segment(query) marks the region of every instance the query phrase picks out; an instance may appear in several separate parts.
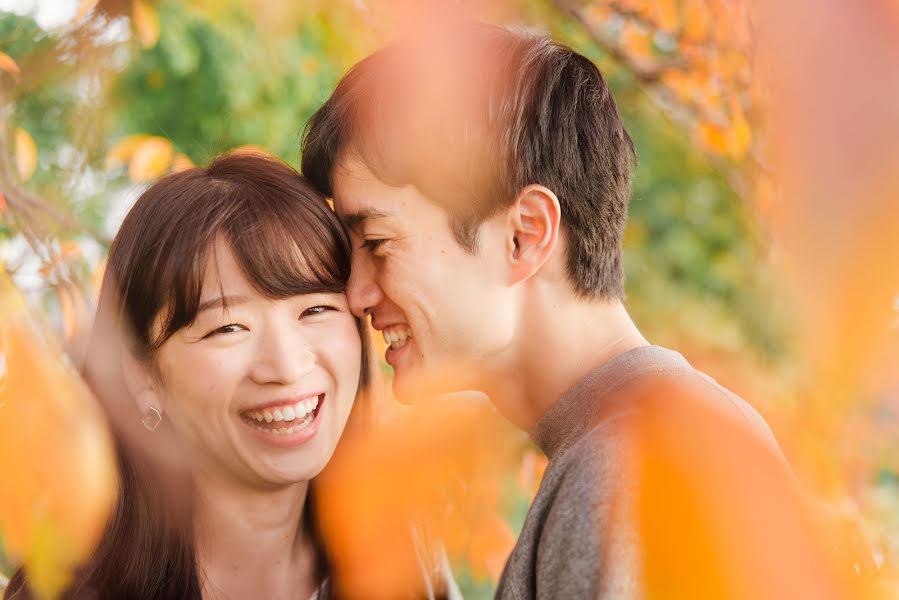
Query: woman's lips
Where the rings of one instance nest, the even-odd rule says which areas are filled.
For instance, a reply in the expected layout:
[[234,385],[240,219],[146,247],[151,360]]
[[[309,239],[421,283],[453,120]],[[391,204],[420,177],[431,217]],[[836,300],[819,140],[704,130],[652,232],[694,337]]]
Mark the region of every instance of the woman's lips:
[[301,420],[309,414],[313,413],[324,398],[324,393],[310,395],[290,402],[272,403],[259,408],[242,412],[241,416],[250,423],[254,421],[258,423],[288,422],[297,419]]
[[256,437],[269,444],[282,447],[289,447],[301,445],[313,437],[318,430],[325,398],[325,394],[321,394],[291,404],[242,413],[242,420]]

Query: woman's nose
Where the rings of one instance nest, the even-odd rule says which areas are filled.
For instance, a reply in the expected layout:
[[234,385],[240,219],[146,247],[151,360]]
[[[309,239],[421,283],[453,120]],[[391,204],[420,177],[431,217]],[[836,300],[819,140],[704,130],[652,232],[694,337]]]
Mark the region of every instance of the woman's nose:
[[251,375],[254,381],[259,384],[265,384],[276,383],[286,385],[295,383],[311,372],[316,364],[316,355],[314,349],[300,332],[289,328],[279,327],[274,328],[262,336],[257,346],[257,355],[254,360]]

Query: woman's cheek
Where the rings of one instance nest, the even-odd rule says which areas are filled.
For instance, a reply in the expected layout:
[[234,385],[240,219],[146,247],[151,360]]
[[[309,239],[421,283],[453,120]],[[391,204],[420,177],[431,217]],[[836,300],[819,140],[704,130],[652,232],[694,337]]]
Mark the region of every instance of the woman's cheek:
[[360,367],[361,349],[361,343],[354,319],[350,317],[342,320],[339,327],[332,328],[322,341],[327,360],[337,384],[342,386],[355,383],[358,379]]
[[186,403],[185,410],[196,409],[203,407],[208,408],[222,404],[229,396],[230,388],[234,387],[234,379],[241,375],[241,359],[233,353],[224,350],[212,351],[204,349],[192,348],[186,351],[174,353],[166,357],[166,364],[161,366],[164,387],[171,402]]

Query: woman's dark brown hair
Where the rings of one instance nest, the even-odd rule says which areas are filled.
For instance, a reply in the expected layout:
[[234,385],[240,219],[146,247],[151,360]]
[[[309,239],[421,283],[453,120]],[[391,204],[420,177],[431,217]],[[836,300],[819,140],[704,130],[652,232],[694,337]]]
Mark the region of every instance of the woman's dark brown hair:
[[[216,159],[204,169],[196,168],[166,176],[144,192],[130,211],[111,245],[84,375],[106,408],[117,442],[121,487],[118,502],[100,545],[63,597],[70,598],[138,598],[201,599],[201,584],[193,540],[190,472],[179,468],[177,452],[159,452],[171,434],[164,425],[151,435],[139,428],[140,416],[123,380],[120,352],[128,352],[151,365],[156,351],[173,334],[196,319],[207,257],[217,239],[227,242],[246,277],[261,294],[274,299],[315,292],[344,292],[350,275],[350,248],[345,232],[323,196],[289,166],[263,155],[233,154]],[[359,398],[364,398],[370,375],[369,344],[362,323],[357,320],[363,347]],[[9,584],[5,598],[30,598],[26,574],[20,570]],[[348,428],[366,418],[364,401],[356,401]],[[311,508],[304,511],[304,527],[319,541]],[[327,575],[326,557],[319,551],[319,577]]]

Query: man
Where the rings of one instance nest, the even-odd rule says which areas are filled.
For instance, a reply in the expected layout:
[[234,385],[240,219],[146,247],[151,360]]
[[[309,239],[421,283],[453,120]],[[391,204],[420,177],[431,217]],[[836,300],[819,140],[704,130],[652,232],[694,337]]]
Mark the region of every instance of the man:
[[[653,579],[689,592],[693,578],[678,583],[666,558],[671,540],[639,511],[656,506],[638,490],[655,489],[640,478],[684,482],[645,456],[664,456],[683,439],[710,440],[703,432],[729,432],[725,439],[740,439],[753,467],[772,472],[754,492],[790,488],[789,472],[764,421],[749,405],[693,369],[680,354],[649,344],[625,311],[621,243],[627,212],[634,147],[600,72],[588,59],[544,37],[466,23],[391,46],[363,60],[347,74],[308,125],[304,141],[302,172],[331,197],[353,243],[353,271],[347,294],[354,314],[368,316],[387,341],[386,361],[394,367],[394,390],[400,398],[460,389],[483,389],[504,416],[529,434],[549,458],[549,467],[498,585],[500,598],[547,598],[628,597],[653,592]],[[683,498],[693,491],[744,485],[736,451],[724,468],[683,486]],[[686,452],[679,475],[706,461],[708,448]],[[749,515],[738,495],[729,516],[747,515],[747,523],[765,522],[765,515]],[[686,414],[701,430],[670,435]],[[680,484],[666,484],[661,493],[678,493]],[[697,396],[696,410],[679,410]],[[669,520],[678,520],[690,511],[679,510]]]

